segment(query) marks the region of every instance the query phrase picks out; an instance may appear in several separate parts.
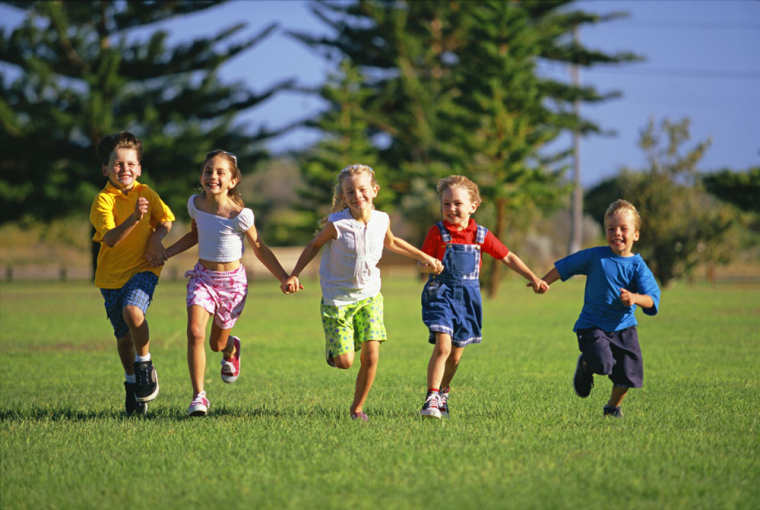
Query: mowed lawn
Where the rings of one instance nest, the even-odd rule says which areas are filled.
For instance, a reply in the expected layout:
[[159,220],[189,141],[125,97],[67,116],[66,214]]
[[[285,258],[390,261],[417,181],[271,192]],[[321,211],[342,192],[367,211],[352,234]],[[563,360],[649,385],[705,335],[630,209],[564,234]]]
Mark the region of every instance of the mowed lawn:
[[466,349],[451,395],[451,419],[425,422],[417,415],[425,393],[426,366],[431,351],[420,317],[419,295],[422,284],[417,279],[392,276],[384,278],[385,318],[390,340],[382,346],[378,376],[365,408],[371,422],[353,422],[348,415],[357,367],[342,372],[325,365],[317,281],[306,280],[304,293],[283,297],[273,279],[252,282],[246,309],[235,331],[243,340],[242,376],[234,385],[224,385],[219,376],[219,354],[208,350],[207,391],[212,407],[206,418],[184,417],[192,395],[186,365],[184,283],[161,281],[149,312],[153,355],[161,390],[146,419],[127,419],[123,414],[123,377],[99,292],[88,282],[0,283],[0,508],[467,508],[684,508],[760,509],[760,285],[675,285],[663,292],[660,314],[653,318],[637,312],[645,366],[645,387],[628,393],[622,420],[601,417],[611,387],[608,379],[597,376],[590,398],[575,397],[571,382],[578,351],[571,329],[582,303],[583,278],[555,284],[547,295],[536,296],[514,277],[504,282],[499,298],[485,301],[484,343]]

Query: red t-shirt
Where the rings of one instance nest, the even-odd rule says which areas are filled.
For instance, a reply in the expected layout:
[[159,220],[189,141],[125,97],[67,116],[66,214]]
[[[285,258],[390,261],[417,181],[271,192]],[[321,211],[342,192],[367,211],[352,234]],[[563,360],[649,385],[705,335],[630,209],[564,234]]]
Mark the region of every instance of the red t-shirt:
[[[448,223],[444,221],[443,223],[451,238],[451,243],[456,244],[476,244],[477,224],[471,217],[469,223],[465,229],[459,230],[457,226]],[[445,252],[446,246],[441,237],[439,228],[434,224],[428,232],[421,249],[424,253],[442,260]],[[509,254],[509,250],[489,229],[486,234],[484,242],[481,246],[481,250],[497,259],[502,259]]]

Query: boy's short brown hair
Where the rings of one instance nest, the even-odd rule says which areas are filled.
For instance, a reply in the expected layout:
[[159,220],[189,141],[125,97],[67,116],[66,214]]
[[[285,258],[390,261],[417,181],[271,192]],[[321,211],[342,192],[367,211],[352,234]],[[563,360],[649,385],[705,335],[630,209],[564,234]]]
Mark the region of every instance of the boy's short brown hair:
[[631,203],[623,199],[618,199],[611,203],[608,207],[604,215],[604,222],[606,228],[607,219],[616,213],[621,210],[627,210],[634,216],[634,224],[637,231],[641,229],[641,217],[636,207]]
[[461,187],[468,191],[472,202],[480,204],[481,202],[478,185],[470,179],[461,175],[450,175],[450,176],[440,179],[436,186],[436,190],[440,198],[444,190],[454,187]]
[[142,141],[133,134],[127,131],[107,135],[101,139],[97,146],[97,157],[102,165],[108,165],[112,152],[119,148],[136,149],[139,163],[142,163],[143,150],[142,145]]

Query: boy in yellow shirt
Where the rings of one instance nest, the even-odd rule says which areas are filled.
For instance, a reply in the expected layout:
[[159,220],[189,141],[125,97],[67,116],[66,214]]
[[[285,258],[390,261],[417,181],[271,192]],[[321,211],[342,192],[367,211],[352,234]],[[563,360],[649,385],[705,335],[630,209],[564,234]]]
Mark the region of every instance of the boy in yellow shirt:
[[157,376],[149,350],[149,330],[145,315],[167,255],[161,241],[169,232],[175,218],[171,210],[151,188],[137,181],[141,174],[142,142],[128,131],[105,136],[98,145],[97,152],[103,174],[108,180],[104,188],[96,195],[90,210],[90,220],[95,230],[93,240],[100,243],[94,284],[100,288],[105,301],[106,313],[113,327],[119,356],[125,372],[126,408],[127,415],[147,413],[147,403],[157,396],[159,389]]

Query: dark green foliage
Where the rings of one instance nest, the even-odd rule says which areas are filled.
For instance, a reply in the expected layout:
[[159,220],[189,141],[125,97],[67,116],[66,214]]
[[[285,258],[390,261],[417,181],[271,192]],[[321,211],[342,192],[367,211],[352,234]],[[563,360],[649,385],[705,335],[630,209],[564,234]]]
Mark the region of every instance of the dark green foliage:
[[727,169],[714,173],[703,176],[702,180],[707,191],[724,201],[731,203],[745,211],[751,212],[760,213],[760,167],[753,167],[741,172],[734,172]]
[[602,182],[587,193],[585,202],[589,213],[602,224],[607,206],[617,198],[623,198],[633,203],[639,210],[642,220],[640,239],[634,248],[642,255],[663,287],[681,276],[690,276],[699,264],[720,264],[729,262],[735,254],[739,241],[734,229],[738,217],[732,209],[719,203],[701,187],[696,168],[705,151],[709,146],[709,141],[701,142],[683,152],[682,145],[689,140],[689,120],[685,119],[679,122],[663,121],[659,127],[651,121],[642,132],[639,144],[647,156],[648,167],[640,171],[623,170],[617,177]]
[[0,157],[0,222],[21,219],[45,220],[87,211],[94,194],[105,182],[93,149],[103,135],[125,129],[132,131],[144,141],[143,181],[153,185],[179,216],[184,218],[186,197],[197,185],[203,153],[221,147],[238,154],[242,171],[251,171],[266,155],[258,143],[274,134],[263,130],[247,134],[244,126],[234,124],[236,114],[265,100],[284,84],[257,95],[240,83],[224,84],[218,80],[217,71],[222,64],[266,38],[274,29],[273,25],[245,41],[233,39],[246,25],[238,22],[212,35],[198,37],[188,42],[169,47],[165,30],[157,30],[142,39],[129,32],[179,15],[197,12],[215,6],[219,2],[186,0],[170,2],[24,2],[15,4],[27,10],[25,22],[11,33],[0,31],[0,60],[15,72],[2,71],[0,107],[0,142],[4,148]]
[[[542,150],[564,130],[576,129],[584,133],[602,131],[594,122],[577,117],[572,108],[573,102],[599,102],[616,96],[616,92],[601,94],[592,87],[580,87],[539,76],[536,67],[541,59],[585,66],[626,62],[638,58],[629,53],[610,55],[584,48],[569,37],[576,25],[597,23],[618,15],[603,17],[566,9],[568,2],[506,2],[498,0],[436,2],[425,1],[361,0],[351,3],[325,1],[314,2],[313,10],[333,31],[333,36],[317,37],[295,32],[292,36],[334,58],[347,58],[364,73],[366,137],[372,140],[380,133],[379,158],[388,168],[389,185],[396,193],[395,203],[413,224],[418,242],[438,213],[434,185],[440,177],[454,173],[469,175],[480,185],[487,205],[478,217],[487,223],[487,213],[495,216],[495,234],[502,235],[508,226],[518,228],[531,220],[528,211],[556,206],[566,189],[561,181],[562,164],[569,152],[565,147],[551,155]],[[506,220],[520,216],[520,223]]]

